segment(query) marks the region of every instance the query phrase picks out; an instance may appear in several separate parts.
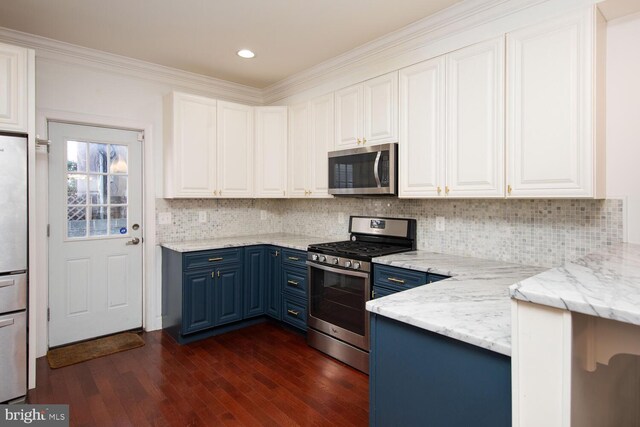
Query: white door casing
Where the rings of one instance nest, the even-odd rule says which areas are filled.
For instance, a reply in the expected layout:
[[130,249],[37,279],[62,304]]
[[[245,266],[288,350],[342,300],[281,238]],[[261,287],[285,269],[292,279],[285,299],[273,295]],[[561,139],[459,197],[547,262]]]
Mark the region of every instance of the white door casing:
[[505,47],[504,36],[458,50],[447,55],[447,155],[447,186],[450,190],[449,197],[504,197],[504,87]]
[[287,181],[287,107],[274,106],[255,107],[255,163],[256,167],[255,182],[255,197],[260,198],[281,198],[286,197]]
[[400,94],[399,173],[399,197],[431,197],[444,196],[443,191],[445,180],[445,128],[446,124],[445,105],[445,57],[441,56],[400,70],[399,78]]
[[[50,227],[49,250],[49,306],[50,310],[49,343],[51,347],[117,332],[142,327],[142,145],[138,138],[140,132],[49,122],[49,136],[51,143],[49,162],[49,215]],[[139,244],[126,244],[139,238]]]
[[254,194],[253,170],[254,164],[254,122],[253,107],[240,104],[222,101],[217,101],[217,143],[218,195],[227,198],[252,198]]

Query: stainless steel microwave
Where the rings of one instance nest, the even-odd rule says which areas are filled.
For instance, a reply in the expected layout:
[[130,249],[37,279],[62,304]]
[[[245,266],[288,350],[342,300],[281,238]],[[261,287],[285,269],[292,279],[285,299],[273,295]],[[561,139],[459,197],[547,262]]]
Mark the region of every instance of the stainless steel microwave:
[[338,195],[397,195],[398,167],[398,143],[392,143],[344,150],[334,151],[328,153],[329,194]]

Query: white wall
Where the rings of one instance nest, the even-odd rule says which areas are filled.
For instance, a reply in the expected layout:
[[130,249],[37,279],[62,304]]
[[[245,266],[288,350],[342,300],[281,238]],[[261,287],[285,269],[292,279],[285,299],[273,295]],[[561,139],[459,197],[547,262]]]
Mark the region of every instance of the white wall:
[[626,229],[627,241],[640,244],[640,46],[640,13],[608,22],[607,32],[607,197],[626,197],[627,216]]

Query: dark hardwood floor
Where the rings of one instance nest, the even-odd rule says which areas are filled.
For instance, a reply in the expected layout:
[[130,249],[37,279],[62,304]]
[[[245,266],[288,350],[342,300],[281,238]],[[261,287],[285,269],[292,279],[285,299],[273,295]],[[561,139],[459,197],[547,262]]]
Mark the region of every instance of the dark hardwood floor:
[[159,331],[143,334],[146,346],[55,370],[49,368],[45,358],[37,360],[37,387],[28,393],[28,403],[70,403],[71,425],[84,426],[148,426],[215,426],[219,425],[314,426],[368,425],[368,377],[361,373],[307,346],[303,336],[270,322],[253,326],[184,346],[179,345],[167,335]]

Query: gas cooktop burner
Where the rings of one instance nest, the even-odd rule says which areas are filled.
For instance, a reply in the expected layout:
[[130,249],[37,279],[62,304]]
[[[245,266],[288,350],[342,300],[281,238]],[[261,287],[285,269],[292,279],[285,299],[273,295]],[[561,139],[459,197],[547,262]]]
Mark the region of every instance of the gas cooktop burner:
[[374,257],[406,251],[406,247],[381,244],[370,242],[363,242],[342,241],[338,242],[334,242],[312,245],[309,248],[310,250],[331,252],[331,254],[367,257]]

